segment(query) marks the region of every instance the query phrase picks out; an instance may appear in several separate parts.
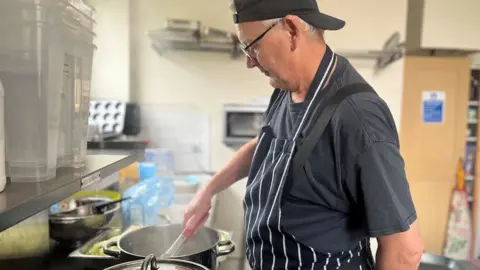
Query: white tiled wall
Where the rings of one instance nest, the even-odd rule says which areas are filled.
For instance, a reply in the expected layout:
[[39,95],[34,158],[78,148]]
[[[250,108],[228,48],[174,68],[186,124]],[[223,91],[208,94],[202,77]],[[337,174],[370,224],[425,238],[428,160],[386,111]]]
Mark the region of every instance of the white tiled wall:
[[175,157],[175,170],[178,172],[198,172],[209,171],[211,168],[211,152],[210,143],[211,139],[210,128],[210,120],[208,116],[200,111],[195,105],[183,104],[169,104],[163,103],[149,104],[141,103],[142,125],[142,132],[140,136],[149,140],[151,148],[164,148],[172,150]]

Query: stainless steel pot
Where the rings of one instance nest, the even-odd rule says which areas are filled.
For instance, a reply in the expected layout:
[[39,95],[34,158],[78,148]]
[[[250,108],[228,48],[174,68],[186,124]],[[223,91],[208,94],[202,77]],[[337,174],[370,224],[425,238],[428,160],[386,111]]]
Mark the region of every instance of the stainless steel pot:
[[[104,253],[111,256],[118,258],[122,261],[129,261],[143,259],[152,254],[159,257],[168,249],[182,231],[182,224],[170,224],[163,226],[150,226],[141,228],[123,235],[117,242],[107,244],[104,248]],[[186,260],[200,264],[212,270],[217,269],[217,261],[218,257],[230,254],[235,251],[235,245],[229,237],[226,241],[221,239],[224,232],[206,227],[203,227],[193,236],[187,240],[177,252],[176,256],[172,257],[172,259]],[[119,251],[110,249],[114,245],[118,246]]]
[[176,260],[172,259],[166,260],[160,260],[156,259],[154,255],[149,255],[143,260],[139,260],[125,263],[113,266],[104,270],[210,270],[202,265],[195,263],[182,260]]

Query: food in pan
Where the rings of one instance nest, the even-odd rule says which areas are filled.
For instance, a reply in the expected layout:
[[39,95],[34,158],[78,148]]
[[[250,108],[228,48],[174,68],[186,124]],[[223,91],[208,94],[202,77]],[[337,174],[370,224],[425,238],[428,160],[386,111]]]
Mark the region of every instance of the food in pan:
[[41,255],[49,250],[50,246],[49,237],[49,232],[48,223],[44,225],[40,224],[36,224],[10,227],[10,228],[0,233],[0,258],[5,259],[10,259],[27,257]]
[[[103,247],[108,244],[113,242],[117,242],[121,237],[122,235],[139,228],[143,226],[135,225],[137,226],[131,226],[126,230],[122,233],[114,236],[108,239],[94,244],[86,253],[86,255],[95,256],[107,256],[103,251]],[[120,251],[119,247],[115,246],[111,246],[113,247],[109,247],[109,250],[113,250]]]
[[[107,240],[99,242],[93,245],[93,246],[86,254],[86,255],[97,256],[107,256],[103,251],[103,247],[107,244],[113,241],[117,241],[119,237],[118,235]],[[111,250],[117,250],[118,252],[119,248],[116,246],[115,246],[108,248]]]

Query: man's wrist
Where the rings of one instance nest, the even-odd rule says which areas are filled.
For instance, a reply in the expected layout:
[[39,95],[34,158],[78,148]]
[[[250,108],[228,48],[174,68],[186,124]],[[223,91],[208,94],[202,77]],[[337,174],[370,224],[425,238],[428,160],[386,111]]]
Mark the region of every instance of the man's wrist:
[[205,193],[212,197],[217,194],[217,186],[215,182],[212,178],[206,185],[203,190]]

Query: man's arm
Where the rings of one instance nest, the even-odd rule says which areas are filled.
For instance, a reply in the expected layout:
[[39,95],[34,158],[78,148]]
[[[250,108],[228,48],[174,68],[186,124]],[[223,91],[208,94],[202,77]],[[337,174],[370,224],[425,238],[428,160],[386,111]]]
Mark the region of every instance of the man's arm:
[[393,118],[386,103],[374,94],[365,93],[356,95],[345,102],[337,114],[341,125],[339,129],[342,133],[338,142],[339,148],[349,152],[345,156],[354,158],[345,161],[345,165],[349,175],[346,179],[350,195],[357,205],[369,236],[377,238],[378,244],[376,270],[417,270],[423,251],[423,244],[417,224],[417,216],[405,170],[405,163],[400,153],[398,135]]
[[423,251],[423,244],[416,220],[416,214],[405,173],[403,160],[396,144],[388,142],[376,142],[367,149],[358,159],[357,167],[360,177],[359,181],[366,220],[370,236],[378,238],[378,247],[376,259],[376,270],[417,270]]
[[378,244],[378,248],[376,256],[376,270],[418,269],[423,251],[423,244],[416,220],[410,227],[408,231],[386,236],[379,237],[377,238]]
[[235,154],[228,164],[215,174],[211,180],[207,183],[206,190],[212,195],[213,195],[222,191],[229,187],[234,183],[239,180],[247,176],[250,169],[251,163],[253,156],[257,143],[258,138],[257,137],[249,142],[242,146]]

